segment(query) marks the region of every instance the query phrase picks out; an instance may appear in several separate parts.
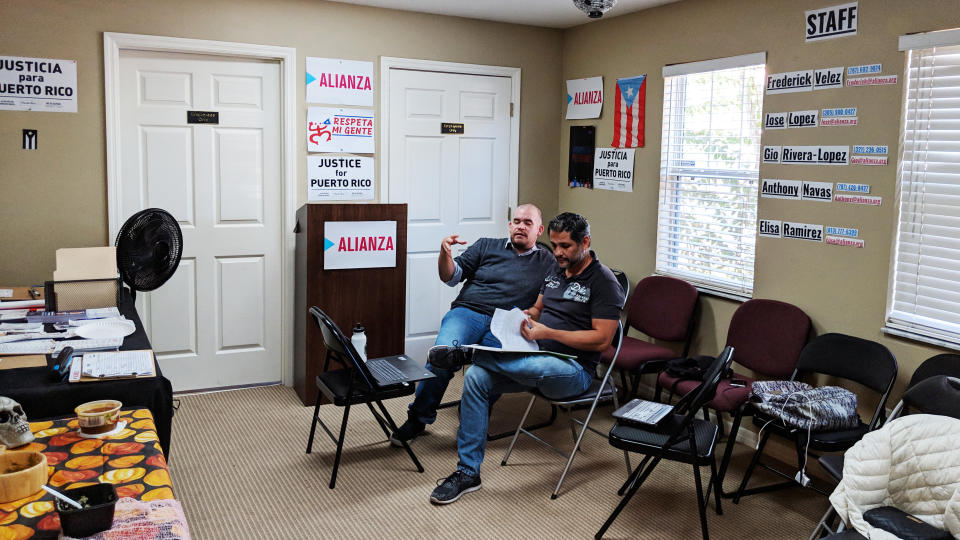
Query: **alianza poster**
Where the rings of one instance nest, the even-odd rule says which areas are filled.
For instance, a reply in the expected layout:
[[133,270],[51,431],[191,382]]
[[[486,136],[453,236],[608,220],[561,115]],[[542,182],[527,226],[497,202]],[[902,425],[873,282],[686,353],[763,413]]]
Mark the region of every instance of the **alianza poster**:
[[373,106],[373,62],[311,57],[306,57],[306,102],[345,105]]

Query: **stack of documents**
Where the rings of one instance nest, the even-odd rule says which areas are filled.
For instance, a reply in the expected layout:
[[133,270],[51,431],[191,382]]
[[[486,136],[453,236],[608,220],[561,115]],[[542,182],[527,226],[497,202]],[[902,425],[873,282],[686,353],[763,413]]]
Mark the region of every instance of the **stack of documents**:
[[70,382],[75,382],[83,380],[97,380],[111,378],[147,377],[156,375],[154,360],[152,350],[139,350],[135,351],[101,352],[87,352],[82,358],[71,365]]

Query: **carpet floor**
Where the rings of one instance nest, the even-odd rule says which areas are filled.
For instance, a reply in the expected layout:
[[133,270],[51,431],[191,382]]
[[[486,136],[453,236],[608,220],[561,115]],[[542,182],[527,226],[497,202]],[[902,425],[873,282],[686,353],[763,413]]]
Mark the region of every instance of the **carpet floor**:
[[[313,407],[304,407],[290,387],[270,386],[221,392],[178,396],[182,403],[175,417],[169,465],[176,497],[182,502],[194,539],[421,538],[591,538],[619,501],[616,491],[627,476],[623,456],[603,438],[588,434],[557,499],[549,498],[566,460],[529,438],[520,438],[507,466],[499,466],[510,438],[489,442],[482,472],[483,488],[450,505],[434,506],[427,500],[437,481],[456,469],[457,408],[441,409],[437,422],[411,444],[427,472],[419,474],[403,449],[391,447],[366,407],[352,407],[336,490],[327,488],[336,447],[318,427],[312,455],[305,452]],[[693,473],[690,465],[662,461],[604,537],[612,539],[691,539],[700,537]],[[795,488],[745,498],[739,505],[722,500],[723,515],[716,515],[712,501],[707,516],[711,537],[718,539],[807,538],[829,502],[813,491]],[[528,399],[523,394],[507,395],[493,408],[491,433],[513,429]],[[562,413],[555,425],[536,432],[557,445],[572,446],[569,425]],[[739,480],[751,450],[739,444],[725,485],[732,490]],[[327,404],[320,409],[321,418],[333,429],[339,428],[342,409]],[[404,420],[407,398],[385,402],[396,422]],[[594,424],[604,432],[611,424],[610,407],[598,409]],[[460,378],[452,382],[446,399],[456,399]],[[532,416],[547,417],[550,408],[539,403]],[[757,472],[757,483],[772,478]]]

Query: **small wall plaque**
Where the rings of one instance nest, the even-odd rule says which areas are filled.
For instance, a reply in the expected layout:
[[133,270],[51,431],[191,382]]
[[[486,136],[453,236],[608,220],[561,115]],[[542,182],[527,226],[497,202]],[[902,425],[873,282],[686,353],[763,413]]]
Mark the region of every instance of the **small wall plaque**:
[[193,111],[187,110],[187,124],[219,124],[219,112],[215,111]]
[[441,134],[464,134],[464,123],[441,123]]
[[33,129],[22,129],[22,143],[23,149],[28,150],[36,150],[38,147],[38,134],[37,130]]

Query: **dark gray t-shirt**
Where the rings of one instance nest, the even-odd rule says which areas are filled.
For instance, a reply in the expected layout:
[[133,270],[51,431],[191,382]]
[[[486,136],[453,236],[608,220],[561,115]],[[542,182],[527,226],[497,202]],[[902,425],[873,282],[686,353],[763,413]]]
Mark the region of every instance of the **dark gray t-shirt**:
[[[595,253],[591,251],[593,260],[584,271],[574,277],[567,277],[565,270],[559,269],[544,279],[541,291],[543,298],[543,308],[539,322],[551,328],[561,330],[591,330],[593,319],[606,319],[619,320],[624,298],[624,293],[613,272],[599,261]],[[577,361],[588,371],[595,370],[602,352],[577,350],[555,340],[538,340],[541,350],[577,355]]]
[[495,308],[509,310],[515,307],[526,309],[535,305],[544,277],[558,268],[551,250],[541,244],[538,249],[527,255],[518,255],[506,238],[480,238],[454,260],[462,269],[462,279],[466,280],[457,298],[452,302],[451,307],[463,307],[488,315],[493,315]]

